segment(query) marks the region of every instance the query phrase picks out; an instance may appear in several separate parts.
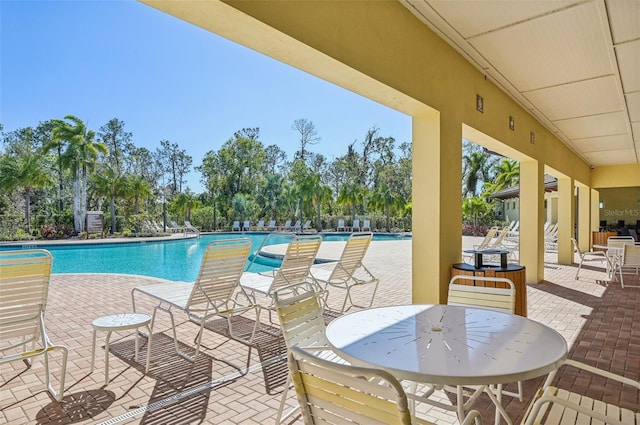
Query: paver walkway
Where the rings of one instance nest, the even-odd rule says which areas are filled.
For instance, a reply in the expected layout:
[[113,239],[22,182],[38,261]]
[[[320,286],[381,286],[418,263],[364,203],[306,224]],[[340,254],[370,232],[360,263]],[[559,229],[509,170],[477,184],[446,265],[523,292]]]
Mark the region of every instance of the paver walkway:
[[[112,335],[109,384],[104,387],[104,336],[99,334],[95,371],[90,371],[92,320],[99,316],[131,310],[130,292],[133,286],[155,283],[157,279],[139,276],[81,274],[52,276],[47,313],[47,328],[52,341],[69,346],[66,390],[61,404],[53,401],[45,390],[43,363],[38,357],[29,371],[21,361],[0,365],[0,423],[21,424],[192,424],[272,424],[280,400],[285,371],[280,363],[274,361],[282,351],[282,344],[264,338],[258,350],[252,351],[250,371],[242,375],[247,353],[247,346],[226,339],[214,332],[206,332],[202,343],[209,348],[193,365],[175,355],[168,320],[162,315],[155,327],[150,373],[145,376],[146,338],[141,338],[140,356],[137,363],[133,361],[133,340],[131,332]],[[604,268],[585,268],[579,281],[574,279],[576,266],[558,265],[552,253],[545,264],[545,283],[527,286],[529,317],[553,327],[568,340],[571,357],[619,373],[636,380],[640,379],[640,288],[621,289],[619,283],[605,284]],[[381,279],[375,305],[409,303],[411,299],[411,240],[373,242],[365,260],[367,267]],[[589,380],[571,373],[561,373],[560,385],[590,389],[596,398],[618,401],[630,409],[640,410],[639,392]],[[453,414],[421,405],[419,412],[439,424],[458,423]],[[179,340],[184,346],[196,336],[196,326],[185,321],[179,325]],[[517,424],[528,404],[506,398],[506,408]],[[482,397],[475,406],[483,412],[485,424],[492,423],[493,407]],[[341,244],[335,243],[324,246],[321,255],[338,258]],[[541,380],[525,381],[525,398],[529,400]],[[59,370],[59,356],[54,352],[52,366],[55,375]],[[288,406],[295,405],[294,395],[290,392]],[[143,303],[142,308],[151,311],[153,303]],[[470,247],[474,239],[465,238],[465,244]],[[440,399],[448,401],[444,392]],[[292,423],[303,423],[299,418]]]

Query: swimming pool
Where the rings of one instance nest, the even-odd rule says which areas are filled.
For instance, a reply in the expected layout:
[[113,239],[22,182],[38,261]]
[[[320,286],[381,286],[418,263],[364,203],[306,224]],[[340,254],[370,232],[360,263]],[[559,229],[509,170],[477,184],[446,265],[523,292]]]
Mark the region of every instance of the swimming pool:
[[[252,241],[252,252],[256,251],[269,236],[265,245],[288,243],[292,234],[242,233],[225,233],[223,234],[206,234],[198,238],[163,241],[148,241],[140,242],[55,245],[38,245],[37,247],[49,250],[53,257],[53,273],[110,273],[143,275],[178,281],[195,281],[206,245],[214,240],[247,237]],[[250,272],[266,271],[279,266],[278,260],[260,257],[247,263]],[[348,234],[323,235],[323,241],[342,241],[348,239]],[[376,234],[373,240],[398,240],[398,235]],[[14,246],[4,246],[0,249],[18,249]]]

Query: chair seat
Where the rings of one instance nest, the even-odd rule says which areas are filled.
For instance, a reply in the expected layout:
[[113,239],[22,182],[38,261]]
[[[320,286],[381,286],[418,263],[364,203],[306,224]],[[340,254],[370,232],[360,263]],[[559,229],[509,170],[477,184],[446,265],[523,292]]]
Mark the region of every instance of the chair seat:
[[171,283],[165,283],[140,286],[136,288],[136,290],[159,300],[161,300],[185,310],[191,294],[193,290],[193,283],[181,282],[173,282]]
[[274,279],[273,275],[265,275],[258,273],[244,272],[240,279],[240,283],[245,289],[259,293],[265,295],[269,294],[270,289]]
[[600,424],[602,420],[609,425],[640,425],[640,412],[634,412],[624,408],[562,389],[551,386],[544,389],[540,389],[534,398],[529,408],[530,413],[536,406],[541,409],[531,417],[527,413],[527,423],[546,425]]

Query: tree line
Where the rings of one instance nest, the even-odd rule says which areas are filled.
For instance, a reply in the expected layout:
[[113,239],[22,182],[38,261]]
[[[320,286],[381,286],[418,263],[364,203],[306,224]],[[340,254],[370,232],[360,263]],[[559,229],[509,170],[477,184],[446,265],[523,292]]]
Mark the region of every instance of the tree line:
[[[90,129],[78,116],[68,115],[62,119],[50,119],[37,125],[5,132],[0,123],[3,148],[0,157],[0,239],[24,239],[33,235],[41,237],[62,237],[85,232],[87,211],[104,211],[107,229],[113,234],[141,234],[145,222],[189,221],[206,231],[228,230],[233,220],[311,220],[317,230],[334,227],[338,217],[368,216],[379,230],[408,230],[411,222],[411,143],[397,145],[393,137],[383,137],[377,127],[368,129],[361,140],[347,145],[345,154],[332,160],[312,150],[321,143],[314,124],[305,118],[294,121],[291,128],[298,136],[298,149],[291,156],[275,144],[266,145],[261,139],[259,128],[244,128],[234,133],[218,150],[209,150],[195,167],[191,156],[175,142],[161,140],[155,150],[135,146],[133,134],[127,131],[123,121],[114,118],[96,130]],[[193,170],[197,171],[205,191],[195,194],[186,185],[186,177]]]

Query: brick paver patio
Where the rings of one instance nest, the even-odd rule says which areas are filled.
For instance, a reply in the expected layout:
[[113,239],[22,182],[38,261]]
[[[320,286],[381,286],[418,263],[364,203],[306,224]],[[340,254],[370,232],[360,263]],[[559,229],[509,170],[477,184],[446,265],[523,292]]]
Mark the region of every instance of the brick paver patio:
[[[128,331],[112,335],[109,384],[104,387],[104,335],[99,332],[95,371],[91,372],[91,322],[101,315],[131,311],[131,287],[158,282],[155,278],[127,275],[79,274],[75,275],[52,275],[46,321],[49,335],[53,342],[69,346],[69,356],[64,397],[61,404],[52,400],[45,388],[42,359],[37,357],[29,371],[21,361],[0,365],[0,423],[21,424],[118,424],[122,423],[159,424],[273,424],[280,399],[285,370],[279,356],[284,352],[283,344],[274,337],[260,336],[257,349],[252,350],[250,370],[244,370],[248,346],[223,338],[224,328],[217,322],[211,325],[221,333],[207,331],[202,342],[208,348],[193,365],[173,352],[173,340],[166,315],[161,316],[155,327],[149,374],[145,375],[146,338],[142,337],[140,355],[137,362],[133,361],[133,334]],[[621,288],[617,281],[606,285],[604,267],[584,267],[579,280],[574,280],[576,265],[558,265],[552,253],[546,256],[545,282],[527,287],[529,317],[551,326],[565,337],[570,347],[570,357],[635,379],[640,379],[640,288]],[[409,303],[411,299],[411,240],[372,242],[364,264],[381,279],[375,305]],[[588,388],[594,398],[616,401],[628,408],[640,410],[640,395],[635,391],[566,371],[559,373],[559,385],[576,389]],[[509,398],[505,399],[505,407],[517,424],[532,395],[541,382],[541,378],[525,382],[525,403]],[[423,416],[440,424],[457,423],[454,414],[420,405],[419,411]],[[196,334],[197,328],[178,313],[180,345],[190,344]],[[481,398],[474,406],[482,412],[486,423],[492,423],[494,410],[486,398]],[[337,243],[324,244],[319,256],[336,258],[342,245]],[[59,377],[60,358],[58,353],[52,353],[52,371]],[[146,302],[141,307],[150,312],[154,303]],[[295,405],[294,395],[290,392],[288,406]],[[471,245],[475,240],[465,237],[465,244]],[[634,277],[625,278],[625,282],[634,283]],[[443,392],[440,400],[449,400]],[[298,417],[291,423],[303,423]]]

